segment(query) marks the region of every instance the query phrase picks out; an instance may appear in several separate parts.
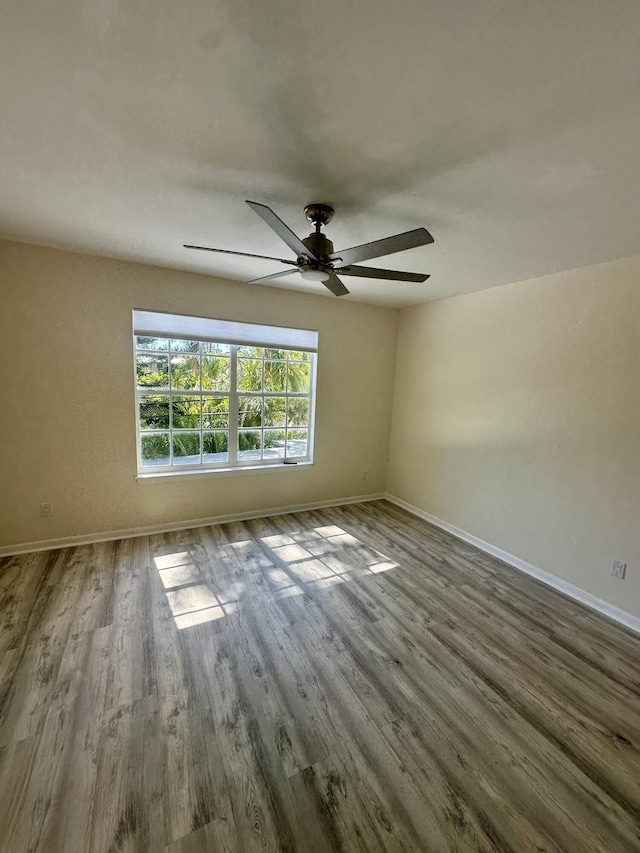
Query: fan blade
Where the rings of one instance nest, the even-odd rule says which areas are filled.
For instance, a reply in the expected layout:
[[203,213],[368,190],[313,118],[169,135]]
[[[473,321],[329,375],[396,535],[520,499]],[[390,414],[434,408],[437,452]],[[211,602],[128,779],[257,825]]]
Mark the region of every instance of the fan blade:
[[298,256],[305,256],[317,261],[316,257],[284,222],[268,207],[262,204],[247,200],[246,202],[275,232],[295,253]]
[[288,260],[255,254],[221,249],[188,244],[183,244],[184,248],[201,250],[205,251],[229,254],[247,257],[277,261],[284,264],[296,266],[297,265],[295,261]]
[[421,283],[427,280],[430,276],[427,274],[422,274],[374,268],[358,266],[348,266],[346,267],[340,267],[339,271],[341,275],[345,274],[349,275],[369,278],[417,282]]
[[251,280],[246,283],[253,284],[262,283],[271,280],[278,279],[284,276],[290,275],[295,273],[299,270],[296,269],[292,270],[286,270],[260,277],[256,279]]
[[[425,228],[419,228],[407,232],[340,251],[330,254],[328,259],[340,262],[340,266],[345,266],[354,263],[402,251],[423,245],[433,243],[434,239]],[[336,265],[336,269],[341,268]]]
[[321,282],[336,296],[341,296],[349,293],[348,289],[344,285],[338,277],[332,272],[327,280]]

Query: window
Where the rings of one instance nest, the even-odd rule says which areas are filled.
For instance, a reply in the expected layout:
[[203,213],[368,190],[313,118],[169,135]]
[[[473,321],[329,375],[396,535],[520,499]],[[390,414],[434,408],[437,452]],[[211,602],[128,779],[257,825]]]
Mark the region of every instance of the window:
[[312,461],[317,332],[137,310],[133,315],[135,360],[138,449],[138,471],[140,475],[269,466]]

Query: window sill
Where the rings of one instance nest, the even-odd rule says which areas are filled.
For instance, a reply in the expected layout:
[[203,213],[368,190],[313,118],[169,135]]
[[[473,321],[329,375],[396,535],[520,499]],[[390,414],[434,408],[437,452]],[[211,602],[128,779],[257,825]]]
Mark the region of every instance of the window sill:
[[215,477],[227,477],[241,475],[241,476],[261,473],[289,471],[309,468],[315,464],[311,461],[306,461],[293,464],[261,465],[200,470],[192,470],[137,474],[135,478],[138,484],[148,484],[161,481],[177,481]]

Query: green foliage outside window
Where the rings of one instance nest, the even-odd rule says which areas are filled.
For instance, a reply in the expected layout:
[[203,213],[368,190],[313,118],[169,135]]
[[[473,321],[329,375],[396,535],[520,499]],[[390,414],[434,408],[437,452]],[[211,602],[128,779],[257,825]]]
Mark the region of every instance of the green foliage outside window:
[[[143,337],[137,337],[138,352],[136,358],[137,385],[146,392],[139,394],[142,464],[155,461],[170,465],[170,443],[175,463],[199,461],[205,456],[228,454],[231,353],[229,344]],[[236,363],[237,431],[239,453],[253,451],[260,457],[262,448],[282,456],[286,445],[288,455],[306,455],[307,429],[309,425],[309,398],[311,371],[311,355],[305,352],[293,352],[282,349],[238,346]]]

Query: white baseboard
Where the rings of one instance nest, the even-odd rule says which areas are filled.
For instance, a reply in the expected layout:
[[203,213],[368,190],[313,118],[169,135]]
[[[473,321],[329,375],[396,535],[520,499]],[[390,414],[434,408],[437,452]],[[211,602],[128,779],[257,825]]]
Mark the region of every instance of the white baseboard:
[[158,533],[170,532],[215,524],[220,524],[323,508],[383,499],[384,493],[371,494],[281,507],[267,508],[255,511],[182,521],[173,523],[163,523],[101,533],[80,535],[0,547],[0,557],[53,549],[57,549]]
[[386,499],[420,518],[450,533],[456,537],[501,560],[514,568],[534,577],[549,586],[580,602],[588,607],[605,615],[635,632],[640,634],[640,618],[617,607],[550,573],[468,533],[462,529],[419,508],[393,495],[386,493]]

